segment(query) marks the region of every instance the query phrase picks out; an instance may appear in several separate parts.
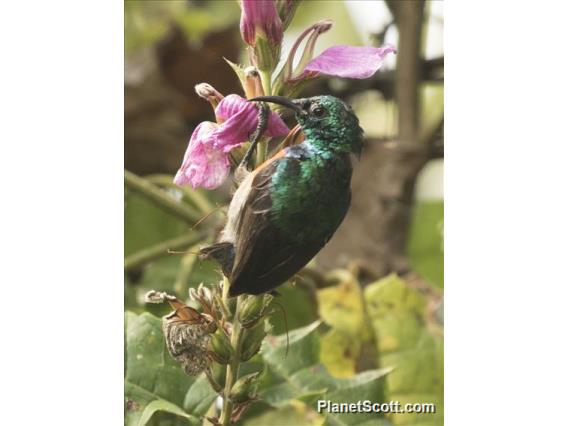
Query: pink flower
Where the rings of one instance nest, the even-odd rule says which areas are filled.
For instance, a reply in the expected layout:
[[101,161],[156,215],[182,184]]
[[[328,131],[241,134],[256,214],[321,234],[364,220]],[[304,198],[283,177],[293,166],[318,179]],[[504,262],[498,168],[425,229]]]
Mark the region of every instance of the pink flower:
[[[208,189],[213,189],[221,185],[227,177],[230,171],[229,152],[249,139],[256,128],[258,123],[258,110],[256,105],[237,95],[233,94],[222,99],[215,110],[217,123],[209,122],[202,122],[195,129],[192,135],[181,166],[174,179],[174,183],[178,185],[190,185],[194,188],[201,187]],[[288,134],[289,129],[278,115],[272,111],[269,117],[267,130],[265,136],[274,137]]]
[[271,0],[241,0],[241,5],[242,11],[240,23],[241,34],[244,41],[250,46],[255,47],[257,34],[265,38],[273,45],[278,45],[282,42],[283,34],[282,22],[279,16],[275,3]]
[[[328,31],[332,26],[332,20],[322,20],[309,27],[297,38],[290,51],[286,62],[278,79],[277,87],[280,93],[290,95],[296,94],[301,88],[307,79],[316,77],[322,74],[337,77],[362,79],[370,77],[380,68],[385,57],[391,53],[396,53],[396,48],[389,44],[382,47],[348,46],[341,45],[330,47],[314,59],[314,53],[315,45],[320,35]],[[307,40],[299,61],[296,60],[296,54],[302,42],[306,37]],[[297,66],[293,67],[294,62],[298,62]]]
[[305,67],[302,76],[313,76],[321,74],[347,78],[365,79],[371,77],[381,66],[385,57],[390,53],[396,53],[396,48],[389,43],[381,47],[357,46],[349,46],[341,45],[330,47],[317,57],[311,60]]

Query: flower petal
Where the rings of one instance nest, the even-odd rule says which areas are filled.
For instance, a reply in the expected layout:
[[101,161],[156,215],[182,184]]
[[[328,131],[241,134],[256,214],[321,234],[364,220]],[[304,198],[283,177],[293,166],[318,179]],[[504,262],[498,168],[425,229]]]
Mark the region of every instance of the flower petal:
[[256,32],[262,33],[272,44],[280,44],[283,37],[283,33],[282,22],[280,18],[274,1],[241,0],[242,14],[241,13],[240,27],[242,38],[247,44],[254,47],[256,44]]
[[[213,135],[215,139],[214,146],[218,149],[228,152],[247,140],[255,130],[258,124],[258,108],[256,104],[248,101],[238,95],[232,94],[224,98],[219,104],[215,111],[218,120],[223,122],[219,128],[215,131]],[[289,130],[278,114],[271,112],[269,116],[267,129],[265,135],[271,137],[280,136],[288,134]]]
[[252,104],[245,99],[238,95],[234,94],[230,94],[223,99],[219,104],[215,110],[215,114],[219,122],[227,120],[248,106],[252,106]]
[[217,187],[222,184],[229,174],[230,166],[228,155],[214,148],[214,135],[218,128],[217,124],[209,122],[203,122],[198,125],[191,136],[189,144],[185,154],[183,162],[174,179],[174,183],[178,185],[190,185],[194,188],[201,187],[208,189],[212,189]]
[[269,116],[268,123],[265,135],[269,137],[273,137],[284,136],[288,134],[290,130],[283,121],[277,113],[271,112]]
[[304,77],[312,73],[319,73],[338,77],[362,79],[370,77],[380,68],[385,57],[390,53],[396,53],[396,48],[388,43],[380,48],[372,47],[363,47],[339,45],[328,48],[321,54],[308,63],[305,68],[303,74]]

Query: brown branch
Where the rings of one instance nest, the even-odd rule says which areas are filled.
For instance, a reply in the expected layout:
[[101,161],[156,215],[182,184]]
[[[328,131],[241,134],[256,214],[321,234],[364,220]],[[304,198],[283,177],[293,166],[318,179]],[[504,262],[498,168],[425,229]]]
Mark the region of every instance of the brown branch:
[[423,63],[421,58],[422,26],[424,11],[424,0],[417,1],[389,2],[394,15],[399,34],[397,65],[395,72],[394,93],[398,108],[398,140],[385,150],[385,158],[378,172],[377,181],[379,202],[377,216],[378,220],[376,237],[378,246],[378,255],[377,268],[380,275],[385,275],[391,272],[404,273],[409,270],[409,263],[406,254],[406,248],[414,199],[414,191],[417,175],[429,158],[428,147],[420,137],[420,110],[419,85],[422,79]]

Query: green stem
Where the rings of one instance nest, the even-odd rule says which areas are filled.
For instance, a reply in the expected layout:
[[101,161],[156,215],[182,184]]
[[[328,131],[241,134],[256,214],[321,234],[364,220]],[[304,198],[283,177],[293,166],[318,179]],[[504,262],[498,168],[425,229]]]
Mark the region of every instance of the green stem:
[[[227,426],[231,424],[231,416],[233,409],[233,402],[231,401],[229,396],[234,383],[238,380],[243,332],[240,322],[238,320],[238,314],[241,298],[238,296],[236,303],[235,311],[233,317],[231,339],[231,345],[233,348],[233,356],[230,362],[227,366],[227,370],[225,384],[225,388],[223,394],[223,406],[220,418],[220,422],[223,426]],[[224,281],[223,292],[223,301],[228,307],[228,294],[229,282],[225,277]]]
[[195,232],[190,234],[168,240],[165,241],[150,247],[139,251],[125,258],[124,265],[125,271],[138,268],[151,261],[166,255],[168,250],[168,249],[179,250],[191,246],[204,239],[204,234]]
[[[200,244],[199,243],[190,247],[187,254],[182,257],[175,282],[173,286],[174,290],[177,295],[187,295],[189,287],[189,279],[196,263],[197,257],[197,253],[199,249]],[[207,242],[204,239],[203,243]]]
[[255,167],[257,167],[265,161],[266,161],[267,153],[267,147],[268,141],[264,140],[260,140],[257,145],[256,150],[256,163]]
[[201,215],[187,204],[179,201],[146,179],[142,178],[127,170],[125,170],[125,186],[135,191],[166,211],[184,221],[193,225],[196,221],[200,219]]
[[272,85],[271,81],[272,71],[262,70],[260,70],[260,72],[263,88],[266,96],[268,96],[272,95]]
[[182,191],[185,196],[204,214],[210,213],[215,207],[200,190],[190,188],[185,186],[181,187],[173,183],[172,176],[163,174],[146,175],[146,179],[155,184],[158,185],[177,189]]

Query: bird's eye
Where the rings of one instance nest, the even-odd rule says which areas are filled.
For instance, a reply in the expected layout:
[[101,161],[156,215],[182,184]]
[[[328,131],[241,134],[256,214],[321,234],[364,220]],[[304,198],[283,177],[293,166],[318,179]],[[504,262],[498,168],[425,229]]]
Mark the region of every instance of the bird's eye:
[[320,118],[326,115],[326,110],[322,107],[316,104],[311,107],[311,112],[315,117]]

